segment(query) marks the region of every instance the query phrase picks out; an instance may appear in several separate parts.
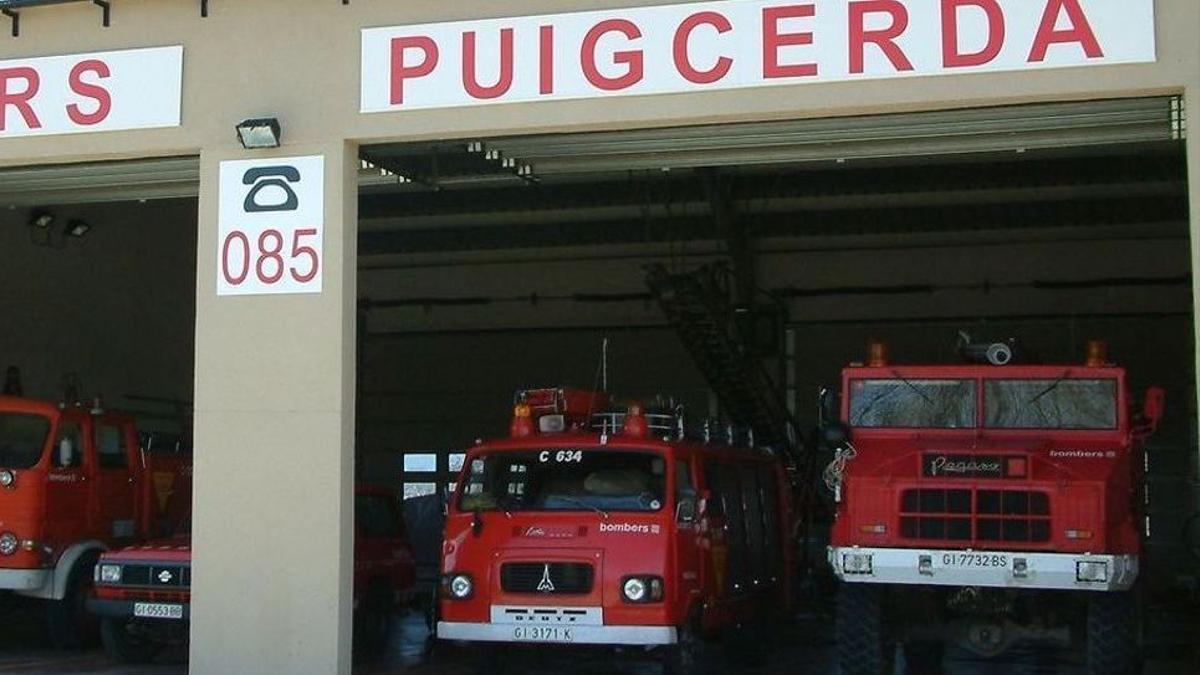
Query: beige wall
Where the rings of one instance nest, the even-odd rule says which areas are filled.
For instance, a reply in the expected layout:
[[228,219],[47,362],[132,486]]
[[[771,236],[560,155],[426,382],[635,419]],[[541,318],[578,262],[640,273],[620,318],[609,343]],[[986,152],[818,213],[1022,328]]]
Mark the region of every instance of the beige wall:
[[[1195,44],[1200,8],[1194,0],[1160,0],[1157,4],[1159,59],[1157,64],[802,86],[747,91],[498,106],[439,111],[362,115],[358,113],[359,29],[363,27],[624,6],[634,1],[484,0],[469,3],[308,0],[214,1],[209,19],[201,19],[194,1],[126,0],[113,5],[112,27],[102,29],[95,5],[76,3],[22,11],[22,37],[0,37],[0,59],[166,44],[185,45],[183,127],[172,129],[5,140],[0,145],[0,166],[118,157],[201,153],[203,174],[200,198],[196,399],[198,455],[196,503],[197,570],[192,652],[196,672],[348,672],[349,515],[346,511],[353,407],[352,328],[355,210],[352,185],[335,169],[352,164],[344,140],[362,142],[822,116],[1024,102],[1186,92],[1192,110],[1200,109],[1200,53]],[[215,167],[220,159],[250,156],[235,145],[233,124],[253,115],[276,115],[284,122],[285,154],[320,151],[328,154],[326,294],[318,298],[215,298],[212,268],[216,223]],[[1190,176],[1193,242],[1200,219],[1200,169]],[[1188,141],[1191,166],[1200,167],[1200,140]]]

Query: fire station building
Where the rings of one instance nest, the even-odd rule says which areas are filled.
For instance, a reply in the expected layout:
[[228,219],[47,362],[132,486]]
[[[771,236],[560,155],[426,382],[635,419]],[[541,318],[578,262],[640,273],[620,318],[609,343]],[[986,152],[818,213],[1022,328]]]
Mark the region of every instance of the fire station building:
[[194,428],[193,585],[189,668],[196,673],[350,673],[355,480],[389,483],[411,498],[444,493],[474,440],[506,433],[514,388],[594,383],[605,338],[607,377],[621,391],[670,393],[702,416],[720,412],[711,377],[692,361],[644,283],[648,264],[680,270],[723,261],[750,303],[752,287],[769,290],[779,311],[762,313],[785,337],[762,348],[797,419],[815,421],[817,393],[876,336],[888,340],[895,362],[951,361],[958,331],[987,339],[1019,338],[1048,363],[1079,361],[1087,339],[1102,339],[1138,389],[1163,386],[1169,411],[1148,450],[1155,582],[1167,587],[1196,572],[1189,521],[1198,510],[1195,304],[1200,235],[1200,141],[1186,120],[1200,105],[1200,5],[1193,0],[591,0],[457,3],[356,0],[0,0],[0,367],[19,366],[27,394],[59,401],[66,380],[111,405],[165,421],[183,409]]

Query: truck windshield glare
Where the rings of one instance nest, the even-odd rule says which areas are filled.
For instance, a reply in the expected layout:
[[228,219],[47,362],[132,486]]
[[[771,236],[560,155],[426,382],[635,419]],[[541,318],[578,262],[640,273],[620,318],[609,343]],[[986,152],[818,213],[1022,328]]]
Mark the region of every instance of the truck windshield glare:
[[850,413],[850,426],[861,428],[969,428],[975,426],[976,410],[975,382],[970,380],[941,380],[921,379],[913,380],[899,378],[887,379],[853,380],[851,384]]
[[40,460],[51,422],[43,416],[32,414],[8,413],[0,413],[0,467],[23,469],[32,467]]
[[984,385],[986,426],[992,428],[1092,430],[1115,429],[1117,425],[1116,379],[1009,380],[987,380]]
[[665,459],[659,455],[648,452],[631,452],[594,449],[555,449],[526,451],[499,451],[471,460],[459,504],[460,510],[551,511],[656,511],[662,508],[665,482]]

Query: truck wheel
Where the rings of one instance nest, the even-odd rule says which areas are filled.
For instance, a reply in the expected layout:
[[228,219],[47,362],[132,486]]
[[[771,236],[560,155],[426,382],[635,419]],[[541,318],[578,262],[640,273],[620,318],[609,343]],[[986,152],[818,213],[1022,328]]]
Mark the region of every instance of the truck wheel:
[[47,614],[50,636],[53,644],[56,648],[73,650],[96,644],[99,626],[98,618],[87,611],[85,605],[92,589],[92,579],[93,571],[98,555],[92,554],[83,557],[73,566],[69,575],[64,597],[60,600],[48,600]]
[[663,658],[663,675],[696,675],[705,671],[705,644],[699,631],[697,621],[690,620],[677,630],[677,643],[667,648]]
[[112,658],[127,663],[149,663],[165,648],[161,642],[138,630],[138,626],[129,620],[106,617],[101,620],[100,629],[101,639],[106,651]]
[[891,675],[893,668],[894,647],[889,639],[882,603],[882,591],[867,584],[847,583],[840,586],[837,598],[836,629],[838,658],[842,675]]
[[1132,675],[1140,672],[1139,623],[1136,595],[1132,592],[1101,592],[1091,595],[1088,602],[1087,623],[1087,662],[1089,675]]

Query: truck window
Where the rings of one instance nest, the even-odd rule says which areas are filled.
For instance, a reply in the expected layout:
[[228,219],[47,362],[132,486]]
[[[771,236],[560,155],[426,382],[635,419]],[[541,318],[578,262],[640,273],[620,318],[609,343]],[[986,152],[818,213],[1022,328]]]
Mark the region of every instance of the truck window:
[[769,466],[759,466],[758,471],[758,487],[761,499],[764,529],[763,534],[763,542],[766,564],[766,572],[769,578],[778,579],[782,573],[782,565],[780,541],[780,533],[779,504],[775,474]]
[[39,415],[15,413],[0,413],[0,468],[25,469],[35,466],[41,458],[50,426],[49,419]]
[[976,410],[976,386],[973,380],[938,380],[924,379],[912,380],[899,378],[893,379],[853,379],[850,384],[850,426],[864,428],[969,428],[975,426]]
[[755,466],[749,465],[742,465],[739,470],[742,495],[745,512],[747,546],[749,553],[750,563],[748,571],[754,579],[761,580],[765,579],[766,573],[764,557],[764,532],[763,511]]
[[661,455],[651,452],[590,449],[556,449],[549,450],[495,451],[473,459],[459,503],[460,510],[551,511],[659,511],[664,505],[666,461]]
[[985,425],[990,428],[1095,430],[1115,429],[1117,425],[1116,379],[1051,379],[1009,380],[985,380],[984,389]]
[[725,517],[725,526],[728,549],[728,558],[727,591],[732,593],[739,589],[746,589],[749,579],[749,549],[746,530],[746,518],[742,492],[737,468],[726,464],[708,463],[705,472],[710,485],[714,486],[715,498],[721,503],[721,510]]
[[58,468],[77,467],[82,466],[84,449],[81,423],[74,421],[61,421],[59,427],[58,434],[53,449],[53,466]]
[[99,464],[101,468],[113,469],[124,468],[128,467],[128,455],[123,431],[119,426],[101,423],[96,428],[96,439]]

